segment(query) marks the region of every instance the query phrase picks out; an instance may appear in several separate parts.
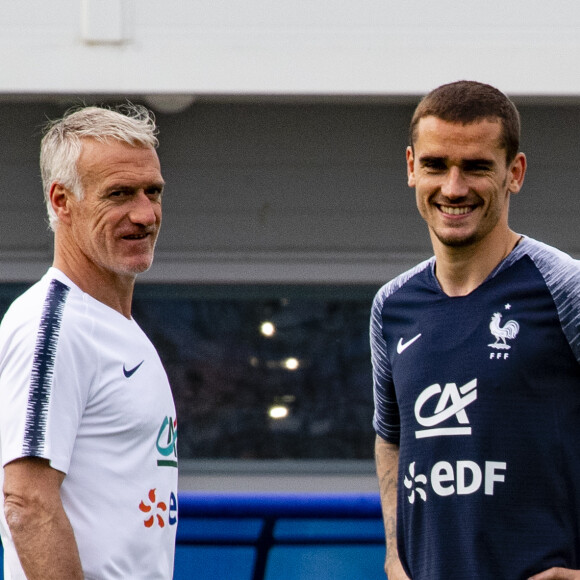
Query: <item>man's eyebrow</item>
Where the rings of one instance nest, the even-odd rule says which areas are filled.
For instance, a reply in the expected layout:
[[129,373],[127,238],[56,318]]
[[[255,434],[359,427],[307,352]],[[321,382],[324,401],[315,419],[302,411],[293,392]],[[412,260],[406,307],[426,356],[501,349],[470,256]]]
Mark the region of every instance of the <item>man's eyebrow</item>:
[[106,188],[110,190],[128,191],[132,191],[137,190],[143,188],[147,190],[158,189],[163,190],[165,186],[165,180],[161,180],[144,184],[129,184],[124,182],[114,183],[111,184]]
[[[461,159],[460,165],[464,168],[481,167],[491,168],[495,165],[495,161],[488,158],[468,158],[466,159]],[[420,156],[418,160],[420,164],[445,164],[450,160],[444,156],[428,155]]]
[[420,156],[418,160],[420,164],[424,165],[427,164],[437,164],[446,163],[447,158],[442,156],[424,155],[425,156]]

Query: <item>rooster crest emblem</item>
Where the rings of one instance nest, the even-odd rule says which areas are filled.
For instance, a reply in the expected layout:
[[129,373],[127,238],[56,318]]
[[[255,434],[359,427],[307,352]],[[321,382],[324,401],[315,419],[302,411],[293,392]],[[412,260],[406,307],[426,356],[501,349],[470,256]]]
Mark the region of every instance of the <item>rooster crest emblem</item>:
[[519,332],[520,328],[519,324],[514,320],[508,320],[502,327],[501,323],[502,315],[497,312],[492,315],[491,321],[489,326],[491,333],[495,338],[495,342],[487,346],[498,349],[506,350],[512,347],[505,341],[514,339]]

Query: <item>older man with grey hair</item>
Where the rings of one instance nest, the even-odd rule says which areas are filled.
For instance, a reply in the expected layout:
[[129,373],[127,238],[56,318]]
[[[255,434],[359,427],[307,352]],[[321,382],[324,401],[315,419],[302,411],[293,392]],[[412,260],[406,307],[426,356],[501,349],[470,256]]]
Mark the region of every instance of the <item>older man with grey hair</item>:
[[48,213],[55,240],[54,263],[45,276],[12,304],[0,327],[0,451],[4,506],[0,519],[0,531],[5,551],[5,576],[9,579],[172,579],[177,517],[177,469],[175,408],[167,377],[156,351],[130,314],[136,275],[150,268],[161,223],[161,202],[164,185],[157,153],[156,125],[152,114],[145,108],[129,105],[117,111],[92,106],[70,112],[49,126],[41,144],[41,169]]

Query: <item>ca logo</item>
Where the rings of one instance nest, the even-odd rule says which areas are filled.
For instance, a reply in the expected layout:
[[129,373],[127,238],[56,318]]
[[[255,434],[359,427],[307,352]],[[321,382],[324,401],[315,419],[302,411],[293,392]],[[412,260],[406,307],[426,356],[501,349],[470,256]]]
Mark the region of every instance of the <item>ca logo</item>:
[[[470,435],[472,431],[470,426],[454,426],[440,427],[438,426],[454,417],[459,425],[469,425],[469,420],[465,408],[477,399],[477,379],[473,379],[458,389],[456,383],[447,383],[443,389],[439,384],[434,384],[426,388],[417,398],[414,409],[417,422],[426,429],[414,431],[417,439],[422,438],[449,435]],[[424,416],[422,412],[427,402],[438,395],[439,399],[431,416]]]
[[177,467],[177,421],[170,417],[165,417],[159,430],[156,442],[156,447],[158,452],[164,459],[158,459],[157,464],[161,466]]

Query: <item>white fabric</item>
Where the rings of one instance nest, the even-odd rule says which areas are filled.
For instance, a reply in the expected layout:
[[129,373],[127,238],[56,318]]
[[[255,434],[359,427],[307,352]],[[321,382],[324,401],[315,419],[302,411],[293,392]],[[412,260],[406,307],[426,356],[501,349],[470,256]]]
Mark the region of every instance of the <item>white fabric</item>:
[[[2,466],[19,457],[34,455],[48,459],[54,468],[67,473],[60,493],[75,533],[86,579],[172,579],[177,513],[177,472],[175,407],[166,375],[154,347],[136,323],[84,293],[59,271],[51,268],[45,277],[16,301],[7,313],[0,328],[0,457]],[[64,294],[58,329],[48,329],[43,316],[53,278]],[[2,511],[0,525],[5,552],[5,573],[7,580],[25,578],[19,566]],[[39,356],[40,345],[51,331],[53,344]],[[39,374],[43,377],[45,390],[38,389]],[[31,403],[30,392],[35,392],[36,407]]]

